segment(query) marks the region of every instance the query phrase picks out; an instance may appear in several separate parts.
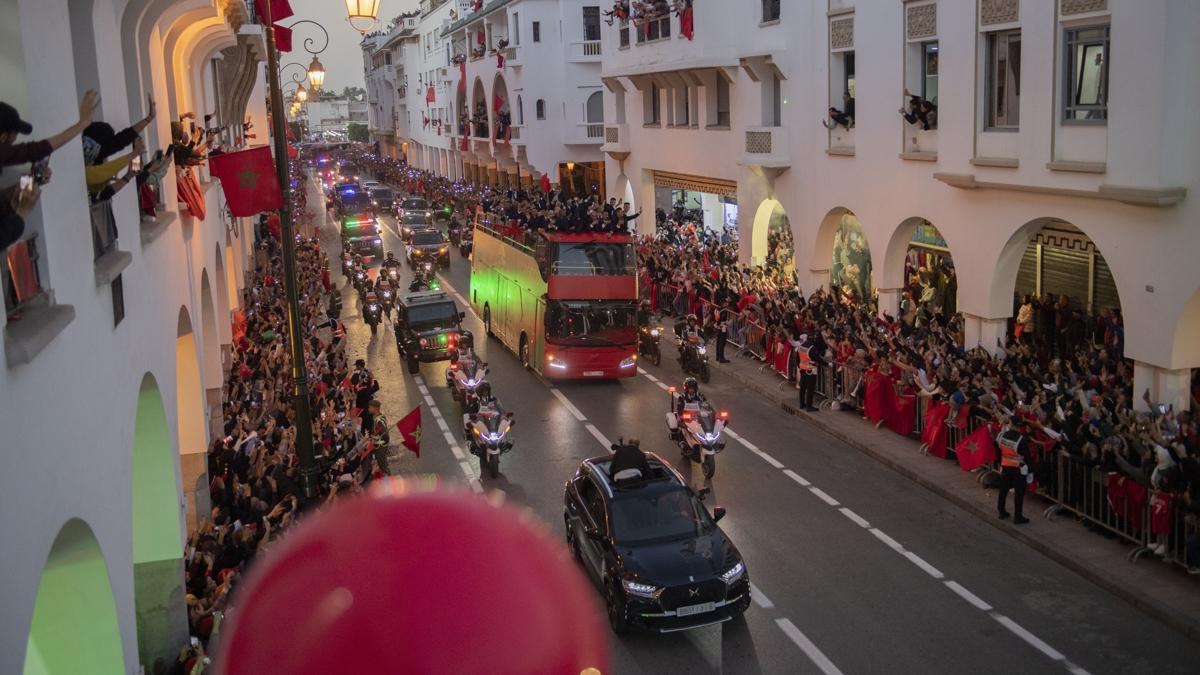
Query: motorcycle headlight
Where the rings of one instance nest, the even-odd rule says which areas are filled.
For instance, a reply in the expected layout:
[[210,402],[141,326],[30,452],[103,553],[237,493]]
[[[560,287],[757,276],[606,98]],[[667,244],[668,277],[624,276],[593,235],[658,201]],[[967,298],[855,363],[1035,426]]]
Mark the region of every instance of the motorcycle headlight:
[[377,237],[374,239],[374,243],[377,244],[381,244],[381,238]]
[[661,593],[662,589],[654,585],[627,580],[623,580],[622,583],[626,591],[633,595],[650,598],[655,598]]
[[619,365],[621,369],[626,369],[634,367],[636,364],[636,355],[631,355],[622,360]]
[[702,355],[706,355],[707,351],[706,347],[702,345],[698,346],[697,345],[697,350],[698,354]]
[[376,311],[378,309],[378,305],[377,305],[373,303],[369,305],[369,309],[372,311]]
[[731,568],[722,574],[720,575],[722,580],[727,584],[733,582],[745,574],[745,567],[743,562],[739,561]]
[[486,437],[488,441],[494,443],[498,443],[503,438],[503,434],[499,433],[487,433]]
[[660,336],[660,330],[657,328],[653,328],[649,331],[651,336],[656,338]]

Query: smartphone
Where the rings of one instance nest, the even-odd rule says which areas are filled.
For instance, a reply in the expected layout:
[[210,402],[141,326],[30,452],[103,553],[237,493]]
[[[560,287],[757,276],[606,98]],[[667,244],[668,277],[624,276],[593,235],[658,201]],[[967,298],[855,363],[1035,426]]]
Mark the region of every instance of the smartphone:
[[34,181],[39,185],[45,184],[48,180],[47,174],[49,161],[50,158],[31,164],[31,175]]
[[24,191],[32,188],[34,183],[34,179],[32,175],[27,174],[20,177],[20,189]]
[[139,172],[141,169],[142,161],[140,156],[134,156],[131,161],[131,167],[134,172]]

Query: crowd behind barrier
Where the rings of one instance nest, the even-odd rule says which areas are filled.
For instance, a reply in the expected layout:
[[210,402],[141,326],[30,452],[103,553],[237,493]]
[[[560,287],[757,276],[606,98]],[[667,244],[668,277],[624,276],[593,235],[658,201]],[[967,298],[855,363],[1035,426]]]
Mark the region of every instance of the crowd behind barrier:
[[[654,235],[643,235],[638,252],[642,294],[653,313],[681,318],[691,313],[710,338],[724,331],[727,345],[798,388],[801,372],[811,370],[821,408],[857,411],[877,426],[920,440],[922,453],[955,461],[988,488],[996,484],[999,458],[995,437],[1005,423],[1019,427],[1031,440],[1029,489],[1051,503],[1046,515],[1069,512],[1091,529],[1129,543],[1134,559],[1150,552],[1200,575],[1200,439],[1192,410],[1172,410],[1147,399],[1151,412],[1133,411],[1132,366],[1123,356],[1123,331],[1118,310],[1110,308],[1084,315],[1061,299],[1024,300],[1013,329],[994,349],[964,348],[962,317],[951,298],[930,284],[944,282],[944,275],[914,274],[904,298],[941,298],[906,308],[901,319],[877,312],[848,287],[802,293],[794,277],[775,261],[788,259],[778,246],[791,247],[784,237],[775,237],[765,266],[738,265],[737,243],[696,223],[673,219],[659,210]],[[437,203],[451,204],[465,221],[499,192],[450,181],[377,157],[374,164]],[[507,191],[505,208],[521,210],[521,192]],[[529,229],[486,208],[486,220]],[[1193,377],[1193,409],[1200,390],[1200,378]]]

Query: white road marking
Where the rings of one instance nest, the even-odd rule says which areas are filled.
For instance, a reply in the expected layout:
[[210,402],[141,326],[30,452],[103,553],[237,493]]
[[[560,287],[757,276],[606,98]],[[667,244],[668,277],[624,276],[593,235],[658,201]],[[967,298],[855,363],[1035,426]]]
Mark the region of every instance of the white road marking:
[[456,460],[465,460],[466,456],[465,452],[455,443],[451,443],[450,448]]
[[588,419],[559,389],[551,387],[550,391],[571,413],[579,422],[584,422]]
[[944,579],[944,574],[919,556],[911,551],[906,550],[902,553],[908,560],[931,576],[937,579]]
[[665,391],[669,391],[669,386],[666,384],[660,381],[659,381],[655,383],[659,388]]
[[1065,661],[1065,656],[1008,617],[998,613],[991,613],[990,616],[1000,624],[1019,637],[1028,644],[1053,660],[1060,661]]
[[469,483],[470,486],[473,492],[480,495],[483,491],[483,487],[478,479],[472,478]]
[[987,603],[971,592],[960,584],[952,580],[946,580],[944,583],[949,589],[973,606],[982,611],[988,612],[992,610],[992,606]]
[[658,383],[660,381],[655,376],[651,374],[647,371],[643,369],[639,366],[637,369],[638,373],[642,375],[652,382]]
[[736,440],[740,440],[740,436],[733,430],[726,427],[725,432],[724,432],[727,436]]
[[870,528],[869,522],[847,507],[842,507],[838,510],[845,516],[853,522],[863,528]]
[[443,415],[442,414],[438,408],[434,407],[432,411],[433,416],[438,419],[442,419]]
[[585,423],[585,427],[602,446],[606,450],[610,450],[612,445],[608,438],[594,425],[590,423]]
[[882,531],[876,528],[870,528],[868,531],[874,536],[891,548],[899,552],[903,552],[903,546]]
[[784,465],[773,457],[765,452],[761,451],[757,447],[750,444],[742,443],[769,464],[776,469],[783,469]]
[[751,599],[760,607],[764,609],[769,609],[774,607],[774,605],[761,591],[758,587],[751,583],[750,586]]
[[430,396],[430,391],[424,383],[418,383],[418,389],[423,396]]
[[806,487],[811,485],[811,483],[790,469],[784,469],[783,473],[796,482],[802,486]]
[[439,428],[446,434],[450,434],[450,427],[442,417],[436,417],[436,421]]
[[839,502],[828,494],[813,485],[809,487],[810,492],[826,503],[831,506],[839,506]]
[[842,675],[842,673],[788,618],[776,619],[777,624],[783,631],[809,658],[824,675]]

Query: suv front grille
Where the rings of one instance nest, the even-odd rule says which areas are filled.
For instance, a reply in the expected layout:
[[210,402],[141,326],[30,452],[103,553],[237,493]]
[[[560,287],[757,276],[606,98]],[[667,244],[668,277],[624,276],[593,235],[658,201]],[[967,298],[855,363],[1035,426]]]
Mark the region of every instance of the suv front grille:
[[[718,579],[665,588],[660,597],[660,601],[664,610],[673,610],[681,606],[686,606],[709,602],[718,602],[725,599],[726,585]],[[693,589],[697,592],[692,594]]]

